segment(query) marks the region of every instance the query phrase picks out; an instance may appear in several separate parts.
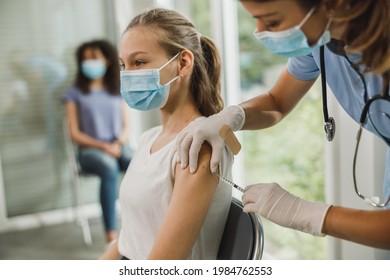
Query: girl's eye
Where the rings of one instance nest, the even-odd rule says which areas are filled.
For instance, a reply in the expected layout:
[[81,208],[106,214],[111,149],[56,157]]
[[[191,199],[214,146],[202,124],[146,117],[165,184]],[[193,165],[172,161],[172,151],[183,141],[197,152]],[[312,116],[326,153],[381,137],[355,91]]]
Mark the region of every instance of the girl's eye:
[[126,70],[125,69],[125,65],[122,63],[119,64],[120,71]]

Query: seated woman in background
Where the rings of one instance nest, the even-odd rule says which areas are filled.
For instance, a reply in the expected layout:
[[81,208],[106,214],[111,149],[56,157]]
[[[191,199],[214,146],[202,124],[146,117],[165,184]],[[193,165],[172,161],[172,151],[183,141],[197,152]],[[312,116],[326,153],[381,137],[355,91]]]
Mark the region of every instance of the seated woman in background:
[[[133,19],[124,32],[120,46],[121,80],[121,93],[129,106],[141,110],[160,109],[162,125],[146,131],[141,137],[139,146],[121,184],[120,195],[122,226],[119,238],[99,259],[117,259],[122,256],[129,259],[216,259],[219,246],[230,205],[232,191],[230,186],[221,181],[209,171],[211,152],[209,144],[203,144],[199,158],[201,169],[195,174],[191,175],[188,169],[182,169],[177,161],[175,150],[175,140],[178,133],[190,122],[218,112],[224,107],[220,94],[220,58],[214,43],[199,33],[190,21],[175,11],[163,9],[154,9],[141,14]],[[231,179],[231,170],[233,155],[225,148],[219,168],[219,174]]]
[[79,146],[78,158],[82,170],[88,173],[95,174],[100,177],[100,198],[107,242],[117,239],[116,230],[116,218],[115,205],[120,171],[126,170],[131,160],[132,151],[127,143],[129,132],[127,109],[120,94],[119,85],[119,67],[116,49],[108,42],[104,40],[96,40],[85,43],[78,47],[76,54],[77,64],[77,75],[74,85],[66,91],[64,98],[71,139]]

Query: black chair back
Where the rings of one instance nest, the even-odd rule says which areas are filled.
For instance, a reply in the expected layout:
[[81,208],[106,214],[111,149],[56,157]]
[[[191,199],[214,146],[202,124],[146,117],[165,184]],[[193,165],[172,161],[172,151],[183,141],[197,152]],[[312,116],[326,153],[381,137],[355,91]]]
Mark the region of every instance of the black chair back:
[[220,246],[217,259],[222,260],[255,260],[261,259],[263,251],[264,239],[264,234],[262,224],[260,219],[256,214],[243,212],[243,207],[241,202],[233,197]]

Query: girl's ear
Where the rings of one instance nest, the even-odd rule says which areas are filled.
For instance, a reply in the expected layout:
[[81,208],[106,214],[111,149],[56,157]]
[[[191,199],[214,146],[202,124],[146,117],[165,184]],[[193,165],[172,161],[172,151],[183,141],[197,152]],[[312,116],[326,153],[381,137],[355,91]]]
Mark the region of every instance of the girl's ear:
[[179,75],[183,77],[183,76],[187,76],[191,74],[194,66],[194,57],[193,53],[189,50],[185,49],[180,54],[178,58],[179,62]]

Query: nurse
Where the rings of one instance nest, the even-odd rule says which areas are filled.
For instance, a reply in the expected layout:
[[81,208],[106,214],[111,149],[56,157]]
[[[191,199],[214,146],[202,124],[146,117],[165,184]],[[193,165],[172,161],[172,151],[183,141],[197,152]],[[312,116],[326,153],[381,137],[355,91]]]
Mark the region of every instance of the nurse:
[[[269,91],[239,105],[230,106],[219,113],[202,120],[191,123],[177,138],[177,148],[182,168],[189,165],[192,173],[196,172],[199,147],[206,140],[212,147],[211,172],[216,171],[224,143],[218,132],[223,125],[227,124],[235,131],[242,129],[254,130],[270,127],[278,123],[295,107],[321,74],[324,100],[326,101],[326,84],[330,87],[337,100],[348,114],[365,129],[375,134],[390,147],[390,102],[389,91],[390,69],[390,1],[386,0],[253,0],[240,0],[243,6],[256,21],[254,36],[272,52],[289,58],[288,63],[275,84]],[[277,224],[319,236],[329,235],[369,246],[386,249],[390,249],[390,209],[383,210],[390,207],[390,152],[388,148],[384,184],[384,195],[382,199],[375,197],[367,197],[360,193],[356,181],[354,186],[357,194],[377,209],[372,211],[352,209],[303,200],[289,193],[276,183],[261,183],[247,187],[242,199],[245,206],[244,212],[256,212]],[[335,131],[335,122],[328,115],[325,101],[324,103],[325,134],[328,140],[332,141]]]

